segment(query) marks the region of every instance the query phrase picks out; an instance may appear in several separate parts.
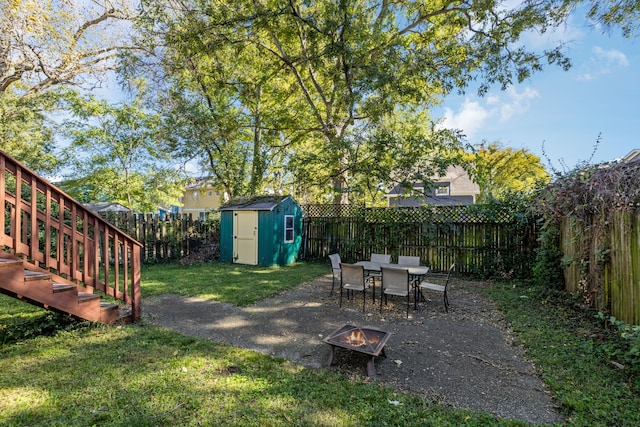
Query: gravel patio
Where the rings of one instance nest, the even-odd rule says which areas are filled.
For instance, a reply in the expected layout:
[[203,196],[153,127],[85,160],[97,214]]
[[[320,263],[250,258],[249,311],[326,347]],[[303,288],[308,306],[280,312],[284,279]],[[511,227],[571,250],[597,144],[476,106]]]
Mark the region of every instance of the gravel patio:
[[393,297],[380,313],[379,298],[374,306],[368,292],[366,309],[363,314],[361,294],[357,294],[355,300],[345,300],[342,309],[338,305],[339,293],[330,295],[331,275],[327,274],[314,281],[305,283],[296,288],[248,307],[235,307],[228,304],[168,294],[143,299],[143,320],[189,335],[226,343],[283,358],[313,369],[326,369],[331,347],[322,341],[324,337],[345,324],[381,329],[392,333],[385,347],[386,357],[376,357],[374,378],[367,377],[366,367],[368,356],[338,348],[332,368],[347,376],[382,383],[400,390],[415,393],[445,405],[489,412],[500,418],[513,418],[536,424],[545,424],[563,421],[544,383],[539,378],[534,367],[527,361],[523,350],[515,342],[500,313],[481,290],[490,284],[455,279],[450,286],[450,309],[446,314],[439,294],[422,305],[418,311],[411,309],[407,320],[405,300]]

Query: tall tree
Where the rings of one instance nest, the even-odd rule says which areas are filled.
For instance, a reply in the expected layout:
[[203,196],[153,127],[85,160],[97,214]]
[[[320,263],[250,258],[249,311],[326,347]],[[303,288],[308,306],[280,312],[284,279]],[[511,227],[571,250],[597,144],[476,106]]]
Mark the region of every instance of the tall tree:
[[[320,1],[259,1],[169,0],[159,1],[143,0],[143,13],[165,37],[160,42],[163,53],[180,52],[184,58],[206,59],[213,52],[232,52],[235,67],[258,81],[269,81],[269,73],[283,83],[271,91],[263,86],[260,99],[277,103],[283,86],[290,90],[289,98],[297,110],[288,112],[290,121],[297,131],[306,133],[304,141],[291,156],[313,171],[314,185],[328,189],[337,203],[347,201],[354,175],[367,171],[358,171],[357,164],[380,156],[395,143],[387,139],[382,145],[377,135],[391,135],[383,128],[397,111],[426,111],[454,88],[464,88],[471,79],[482,78],[481,93],[495,82],[505,87],[513,82],[525,79],[548,63],[568,64],[559,47],[543,52],[531,52],[517,42],[523,32],[531,30],[545,31],[549,26],[558,24],[568,10],[562,2],[524,2],[510,9],[498,2],[434,1],[405,1],[399,2],[362,0]],[[426,163],[422,149],[429,144],[416,138],[405,138],[402,151],[413,155],[413,163]],[[209,63],[199,60],[199,66],[210,70]],[[244,52],[249,52],[248,61],[242,60]],[[425,135],[438,141],[442,136]]]
[[483,142],[477,150],[464,156],[466,161],[470,164],[471,176],[476,181],[480,188],[479,202],[487,202],[493,199],[501,199],[512,193],[527,193],[537,188],[542,184],[548,184],[551,177],[542,164],[540,158],[526,149],[514,149],[510,147],[504,147],[498,142],[493,142],[488,144]]
[[121,49],[126,47],[126,29],[121,25],[130,18],[131,9],[127,0],[102,0],[84,1],[80,0],[50,1],[26,0],[0,0],[0,114],[0,147],[38,171],[51,172],[56,168],[56,159],[53,152],[54,146],[55,123],[49,118],[51,112],[62,107],[70,92],[62,87],[71,85],[91,88],[98,84],[106,71],[114,69],[116,56]]
[[625,37],[631,37],[637,34],[638,29],[640,25],[640,1],[636,0],[593,0],[586,2],[589,6],[588,17],[598,24],[603,26],[603,29],[608,30],[615,28],[619,28]]
[[[185,160],[197,160],[202,170],[212,176],[227,198],[239,195],[251,195],[282,185],[281,161],[286,161],[288,148],[300,133],[290,124],[299,109],[292,102],[290,83],[280,77],[282,67],[268,68],[272,64],[263,64],[255,49],[225,44],[211,44],[203,47],[203,40],[194,39],[193,43],[171,44],[171,48],[158,48],[169,34],[187,31],[189,25],[197,25],[197,20],[186,23],[163,14],[159,3],[153,3],[154,8],[141,16],[145,32],[142,37],[146,41],[152,40],[151,48],[156,47],[155,54],[160,62],[144,68],[152,82],[146,93],[152,105],[164,115],[174,153]],[[127,68],[126,74],[140,75],[140,62],[148,61],[148,58],[132,58],[132,68]]]
[[154,212],[160,207],[177,205],[185,183],[184,176],[162,149],[161,135],[157,131],[160,118],[156,115],[147,113],[137,102],[116,106],[89,98],[75,104],[75,118],[66,122],[69,137],[72,142],[67,154],[69,164],[73,166],[72,171],[62,185],[65,190],[78,199],[85,202],[110,201],[117,202],[137,212]]

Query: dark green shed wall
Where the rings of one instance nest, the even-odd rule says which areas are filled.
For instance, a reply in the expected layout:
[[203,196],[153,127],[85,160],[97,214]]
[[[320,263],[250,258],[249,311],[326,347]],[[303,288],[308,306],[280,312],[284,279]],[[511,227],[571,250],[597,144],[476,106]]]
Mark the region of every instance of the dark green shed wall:
[[221,214],[220,233],[221,237],[220,246],[220,262],[232,262],[233,258],[233,211],[222,211]]

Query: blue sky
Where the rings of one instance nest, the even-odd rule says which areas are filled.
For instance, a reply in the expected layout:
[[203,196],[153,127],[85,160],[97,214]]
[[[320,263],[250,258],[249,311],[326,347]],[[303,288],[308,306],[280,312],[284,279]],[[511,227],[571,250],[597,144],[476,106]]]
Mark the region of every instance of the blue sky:
[[573,67],[566,72],[556,66],[551,66],[527,80],[504,91],[496,87],[483,97],[476,96],[473,89],[462,95],[450,95],[441,107],[431,112],[433,117],[444,116],[444,126],[463,130],[470,144],[498,141],[505,147],[524,148],[540,157],[545,166],[549,167],[548,157],[556,170],[570,169],[580,162],[589,161],[599,134],[602,138],[590,163],[597,163],[621,157],[640,146],[640,39],[624,39],[617,29],[605,34],[589,25],[581,16],[575,15],[566,26],[551,34],[527,36],[523,41],[528,47],[542,48],[559,39],[569,44],[566,52],[572,61]]

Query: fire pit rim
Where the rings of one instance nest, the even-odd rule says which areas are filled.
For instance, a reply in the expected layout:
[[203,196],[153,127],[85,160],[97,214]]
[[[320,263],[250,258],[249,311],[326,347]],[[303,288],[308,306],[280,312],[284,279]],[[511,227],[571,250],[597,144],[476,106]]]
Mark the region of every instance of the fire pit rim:
[[[392,333],[384,330],[372,327],[362,327],[346,324],[336,329],[330,334],[323,339],[323,342],[330,345],[339,347],[374,356],[378,356],[384,349],[385,345]],[[357,330],[359,330],[369,342],[364,331],[368,331],[381,334],[380,338],[372,352],[361,347],[359,347],[337,340],[333,340],[337,337],[342,334],[351,332]]]

